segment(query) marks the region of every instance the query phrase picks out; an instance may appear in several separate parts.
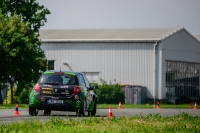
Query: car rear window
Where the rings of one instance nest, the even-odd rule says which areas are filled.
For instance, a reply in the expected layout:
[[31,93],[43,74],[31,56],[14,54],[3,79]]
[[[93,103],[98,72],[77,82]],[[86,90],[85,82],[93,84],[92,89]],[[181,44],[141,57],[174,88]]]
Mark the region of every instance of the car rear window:
[[78,81],[77,82],[77,77],[73,75],[63,74],[43,74],[40,78],[38,82],[39,83],[50,83],[54,84],[67,85],[77,85]]

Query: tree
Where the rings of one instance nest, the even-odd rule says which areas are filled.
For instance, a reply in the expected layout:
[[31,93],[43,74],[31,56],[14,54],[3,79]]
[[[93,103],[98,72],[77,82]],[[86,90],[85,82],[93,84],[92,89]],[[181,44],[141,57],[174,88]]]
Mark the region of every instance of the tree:
[[[31,27],[34,32],[38,33],[38,32],[41,26],[44,26],[45,22],[46,24],[47,18],[46,20],[46,15],[50,14],[50,11],[42,5],[38,5],[40,4],[34,0],[0,0],[0,7],[4,15],[9,15],[13,16],[14,14],[18,15],[23,22],[29,22],[29,26]],[[38,35],[40,34],[36,34]]]
[[[38,38],[39,36],[39,31],[40,27],[44,25],[47,20],[46,15],[50,14],[50,11],[42,5],[41,5],[35,0],[0,0],[0,7],[1,11],[0,24],[1,24],[0,29],[0,58],[1,56],[0,63],[2,72],[0,72],[0,81],[8,81],[11,85],[11,102],[13,102],[13,84],[17,81],[29,82],[36,81],[39,75],[38,70],[45,70],[46,66],[46,61],[44,53],[40,47],[41,44]],[[2,103],[2,99],[0,99],[0,103]]]

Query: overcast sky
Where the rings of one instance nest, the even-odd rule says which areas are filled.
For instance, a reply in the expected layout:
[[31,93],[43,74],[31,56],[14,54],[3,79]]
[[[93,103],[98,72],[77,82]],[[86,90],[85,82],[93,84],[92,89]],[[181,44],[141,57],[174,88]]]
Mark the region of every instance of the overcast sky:
[[108,29],[117,28],[170,28],[183,27],[191,33],[194,34],[200,34],[200,0],[37,0],[41,6],[42,4],[51,11],[51,14],[47,16],[47,23],[40,29],[91,29],[110,28]]

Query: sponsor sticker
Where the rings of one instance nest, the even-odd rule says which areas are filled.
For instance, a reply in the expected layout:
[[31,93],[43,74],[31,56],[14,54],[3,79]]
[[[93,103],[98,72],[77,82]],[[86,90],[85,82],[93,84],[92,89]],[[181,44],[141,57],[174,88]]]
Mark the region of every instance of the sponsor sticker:
[[76,104],[79,106],[81,102],[78,100],[77,99]]
[[33,96],[35,96],[39,93],[37,92],[35,92],[34,91]]
[[52,92],[50,91],[42,91],[43,94],[52,94]]
[[50,87],[51,89],[52,85],[50,85],[44,84],[43,86],[46,87]]
[[68,88],[68,86],[60,86],[60,88]]
[[61,94],[70,94],[68,90],[63,91],[65,92],[61,92]]
[[53,99],[59,99],[59,97],[50,97]]
[[53,90],[53,88],[42,88],[42,90]]
[[31,100],[34,100],[36,98],[32,97],[31,96]]
[[65,90],[65,94],[69,94],[69,91],[67,90]]

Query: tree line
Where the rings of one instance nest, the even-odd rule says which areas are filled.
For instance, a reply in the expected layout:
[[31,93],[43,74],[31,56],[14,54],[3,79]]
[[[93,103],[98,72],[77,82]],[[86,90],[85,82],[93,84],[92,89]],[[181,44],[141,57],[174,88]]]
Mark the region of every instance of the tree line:
[[[2,90],[10,83],[11,95],[11,103],[28,103],[29,94],[32,89],[34,84],[38,79],[40,75],[39,71],[45,71],[47,66],[47,60],[45,56],[44,52],[41,48],[41,43],[39,39],[39,29],[44,26],[47,21],[46,16],[50,14],[50,11],[42,5],[41,5],[35,0],[0,0],[0,90]],[[117,84],[108,84],[104,82],[100,85],[98,90],[96,90],[98,97],[98,103],[115,103],[120,101],[123,102],[124,100],[124,94],[121,89],[121,86]],[[2,98],[1,91],[0,92],[0,104],[3,104]],[[13,87],[15,83],[17,83],[15,89],[17,90],[13,91]]]

